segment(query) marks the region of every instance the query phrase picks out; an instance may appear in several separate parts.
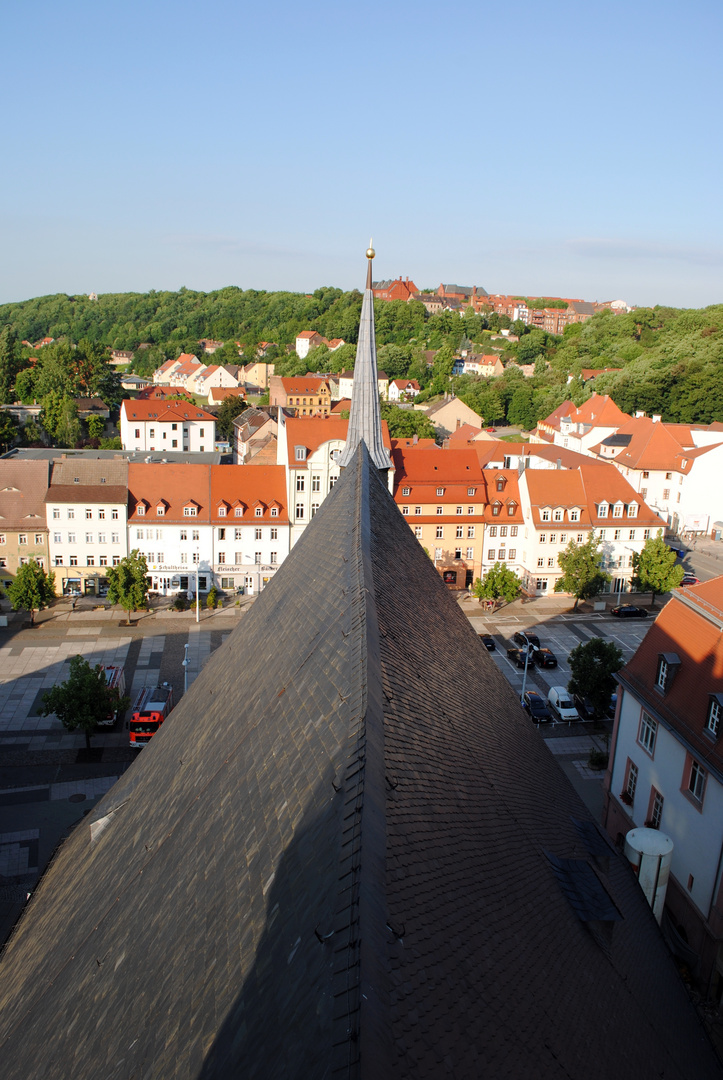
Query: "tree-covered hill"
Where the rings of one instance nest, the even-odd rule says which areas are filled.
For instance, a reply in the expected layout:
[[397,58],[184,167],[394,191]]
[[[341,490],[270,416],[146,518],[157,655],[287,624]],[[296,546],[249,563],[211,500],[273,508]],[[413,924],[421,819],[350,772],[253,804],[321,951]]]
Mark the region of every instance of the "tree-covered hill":
[[[516,323],[511,326],[520,341],[501,339],[496,332],[511,323],[505,316],[466,309],[462,317],[448,310],[430,316],[420,302],[376,301],[375,310],[379,365],[392,378],[416,378],[423,388],[422,400],[452,388],[488,422],[506,421],[529,428],[569,396],[579,405],[594,390],[609,393],[623,410],[661,414],[665,420],[692,422],[723,421],[723,305],[696,310],[664,308],[639,309],[623,316],[601,311],[586,323],[569,325],[561,338]],[[167,358],[183,352],[197,352],[199,339],[212,338],[227,343],[214,356],[214,363],[238,363],[240,341],[245,361],[255,357],[259,341],[276,343],[267,356],[277,364],[276,373],[290,375],[312,370],[353,368],[362,294],[325,286],[311,295],[226,288],[210,293],[188,291],[100,295],[97,300],[61,294],[0,306],[0,392],[6,401],[13,399],[19,374],[23,399],[40,394],[46,381],[56,379],[55,363],[67,366],[76,346],[97,366],[111,347],[135,351],[134,370],[147,376]],[[504,376],[489,380],[472,375],[451,378],[453,356],[463,347],[472,352],[497,352],[507,367]],[[331,356],[324,345],[301,361],[292,349],[297,333],[312,328],[328,339],[343,338],[347,345]],[[19,347],[20,340],[36,342],[48,335],[56,344],[38,354]],[[581,373],[584,369],[619,368],[592,381],[582,381]],[[534,378],[526,378],[512,362],[535,366]],[[41,354],[41,362],[29,373],[29,356]],[[429,350],[437,351],[433,367],[428,366]],[[99,376],[86,382],[96,392]]]

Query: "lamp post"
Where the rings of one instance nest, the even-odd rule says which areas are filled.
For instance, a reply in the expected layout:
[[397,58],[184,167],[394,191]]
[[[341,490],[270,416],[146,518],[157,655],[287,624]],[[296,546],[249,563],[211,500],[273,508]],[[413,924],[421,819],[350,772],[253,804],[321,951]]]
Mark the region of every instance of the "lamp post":
[[529,640],[526,634],[522,632],[519,632],[525,641],[525,651],[526,653],[522,687],[520,699],[521,703],[524,701],[524,696],[526,688],[526,684],[530,651],[530,647]]
[[188,658],[188,653],[189,643],[184,644],[184,659],[182,665],[184,668],[184,695],[187,691],[188,683],[187,675],[188,677],[188,667],[190,662]]
[[198,550],[195,552],[196,558],[196,623],[200,623],[200,609],[199,586],[199,562],[200,558]]

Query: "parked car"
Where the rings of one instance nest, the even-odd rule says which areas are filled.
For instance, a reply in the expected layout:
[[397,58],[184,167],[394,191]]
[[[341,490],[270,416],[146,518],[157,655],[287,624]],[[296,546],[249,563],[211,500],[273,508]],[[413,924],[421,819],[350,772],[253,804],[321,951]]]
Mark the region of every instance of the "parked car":
[[580,717],[572,699],[572,697],[564,686],[552,686],[548,692],[548,704],[553,714],[559,717],[563,721],[579,721]]
[[616,617],[623,618],[647,618],[649,614],[648,610],[632,605],[622,605],[611,608],[610,614]]
[[695,585],[699,583],[699,579],[695,576],[691,574],[685,574],[682,579],[681,584],[683,586]]
[[493,636],[489,634],[478,634],[479,638],[488,651],[496,651],[496,644]]
[[537,666],[543,668],[557,668],[557,659],[553,651],[546,647],[536,649],[533,654],[532,659]]
[[517,632],[513,635],[513,641],[519,646],[524,649],[528,644],[534,649],[540,649],[540,640],[537,634]]
[[[507,659],[514,663],[520,668],[524,668],[526,665],[526,650],[523,648],[512,647],[507,649]],[[532,659],[532,652],[530,655],[530,660]],[[530,661],[527,662],[529,667]]]
[[551,715],[546,703],[542,696],[537,691],[526,691],[521,702],[523,707],[530,715],[535,722],[545,722],[551,720]]
[[581,695],[573,695],[573,702],[578,711],[580,718],[587,721],[595,719],[595,709],[590,699]]

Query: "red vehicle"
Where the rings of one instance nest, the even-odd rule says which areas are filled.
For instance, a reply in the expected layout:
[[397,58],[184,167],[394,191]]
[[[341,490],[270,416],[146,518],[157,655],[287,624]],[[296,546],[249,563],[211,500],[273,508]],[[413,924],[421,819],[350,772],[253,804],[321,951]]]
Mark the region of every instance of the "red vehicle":
[[[125,678],[123,666],[101,665],[105,676],[107,686],[112,689],[116,689],[121,699],[125,694]],[[111,726],[115,723],[116,717],[115,712],[111,712],[104,720],[99,721],[98,726],[101,727]]]
[[171,685],[166,683],[161,686],[150,688],[145,688],[140,691],[134,705],[130,723],[130,746],[139,749],[149,741],[159,728],[173,708],[173,694]]

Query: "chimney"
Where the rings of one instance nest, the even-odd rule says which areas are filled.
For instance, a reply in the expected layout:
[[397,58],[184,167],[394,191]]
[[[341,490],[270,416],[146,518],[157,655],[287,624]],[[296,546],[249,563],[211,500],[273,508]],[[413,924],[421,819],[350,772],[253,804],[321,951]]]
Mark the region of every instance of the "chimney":
[[458,430],[461,426],[462,421],[460,417],[457,417],[456,422],[456,430]]
[[413,445],[417,445],[418,441],[418,433],[414,433],[413,438]]

